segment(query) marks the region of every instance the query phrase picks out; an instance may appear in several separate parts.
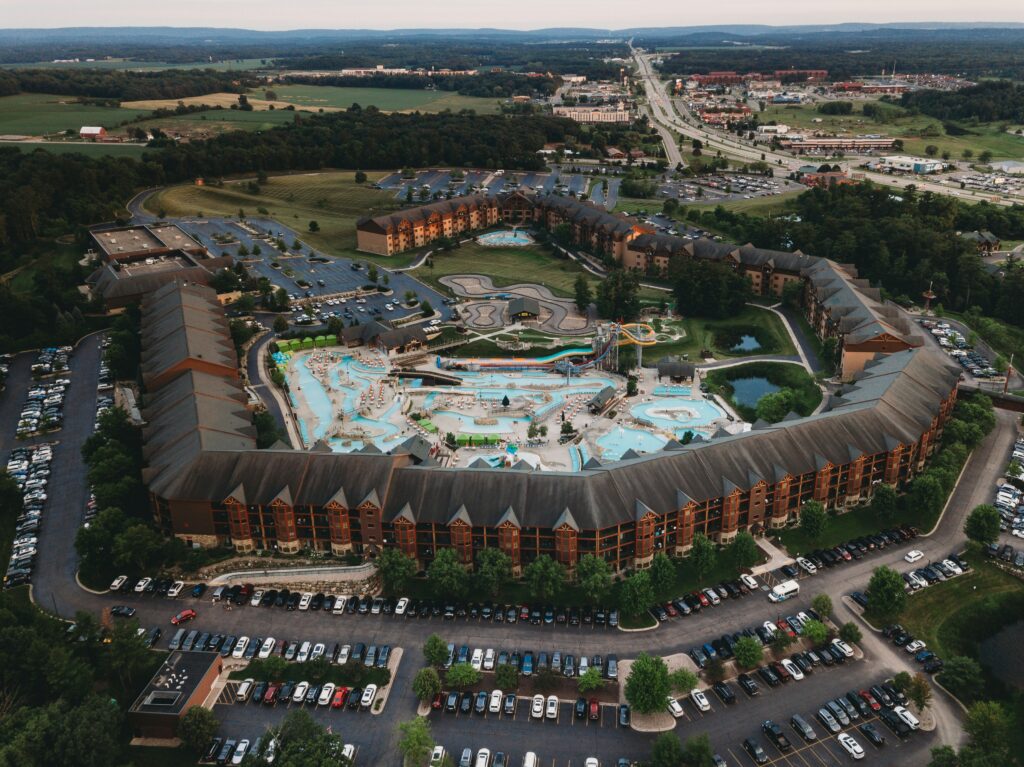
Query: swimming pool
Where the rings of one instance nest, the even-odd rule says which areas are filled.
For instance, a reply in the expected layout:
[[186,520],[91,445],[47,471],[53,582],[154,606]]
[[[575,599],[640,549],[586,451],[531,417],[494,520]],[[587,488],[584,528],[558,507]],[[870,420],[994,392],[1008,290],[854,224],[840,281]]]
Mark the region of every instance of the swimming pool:
[[650,453],[660,451],[668,441],[664,438],[645,430],[628,427],[619,426],[597,439],[597,444],[601,451],[601,458],[606,460],[615,461],[621,459],[622,455],[631,449],[639,453]]
[[656,398],[649,402],[640,403],[631,407],[630,412],[634,418],[648,422],[656,427],[673,433],[680,439],[687,430],[708,425],[717,419],[725,417],[725,413],[716,405],[704,399],[693,400],[680,397]]
[[478,236],[477,240],[481,245],[493,247],[521,247],[532,244],[534,240],[529,234],[519,231],[497,231]]

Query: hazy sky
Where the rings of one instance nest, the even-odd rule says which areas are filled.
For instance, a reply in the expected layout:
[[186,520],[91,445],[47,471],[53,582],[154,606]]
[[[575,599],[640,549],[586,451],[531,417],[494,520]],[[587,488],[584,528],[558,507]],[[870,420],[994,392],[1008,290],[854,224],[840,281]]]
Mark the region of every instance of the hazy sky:
[[166,3],[131,0],[99,0],[91,3],[78,0],[52,0],[43,4],[19,0],[0,0],[0,27],[133,26],[202,26],[258,29],[337,28],[496,27],[514,29],[531,29],[553,26],[608,28],[750,23],[763,24],[792,24],[857,22],[942,21],[1024,21],[1024,4],[1017,0],[975,0],[969,3],[946,0],[792,0],[781,2],[738,0],[718,3],[682,2],[675,0],[648,0],[644,2],[597,0],[518,0],[507,2],[488,0],[295,0],[283,4],[280,0],[176,0]]

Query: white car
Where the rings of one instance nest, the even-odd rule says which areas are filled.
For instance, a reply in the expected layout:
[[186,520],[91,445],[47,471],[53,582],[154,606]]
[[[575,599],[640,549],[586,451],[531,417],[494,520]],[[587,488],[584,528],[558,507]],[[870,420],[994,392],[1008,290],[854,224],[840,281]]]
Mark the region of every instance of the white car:
[[781,664],[794,680],[798,681],[803,680],[804,674],[794,662],[789,659],[782,659]]
[[241,765],[248,751],[251,742],[247,739],[243,739],[238,743],[234,752],[230,763],[233,765]]
[[923,553],[919,550],[914,549],[910,551],[906,554],[904,558],[907,562],[912,564],[919,561],[924,557]]
[[585,760],[584,767],[600,767],[599,760],[595,757],[589,757]]
[[491,752],[486,748],[482,748],[477,754],[476,759],[474,763],[474,767],[490,767]]
[[322,706],[326,706],[330,704],[336,688],[336,685],[332,683],[325,683],[318,697],[318,705]]
[[296,703],[302,703],[308,690],[309,686],[308,682],[304,681],[300,681],[296,686],[292,696],[292,701]]
[[176,598],[180,594],[183,589],[185,585],[183,581],[176,581],[170,588],[167,593],[167,597],[172,598]]
[[343,665],[349,661],[351,653],[352,648],[350,644],[346,644],[341,647],[336,661],[338,665]]
[[837,648],[848,658],[854,656],[853,649],[844,641],[836,637],[831,643]]
[[232,652],[232,657],[235,659],[242,659],[250,641],[249,637],[245,636],[241,636],[238,640]]
[[313,596],[312,592],[304,592],[301,597],[299,602],[298,609],[304,611],[308,610]]
[[255,589],[250,600],[250,606],[254,607],[258,607],[262,598],[264,594],[264,590],[260,589]]
[[531,707],[531,718],[541,719],[544,715],[544,706],[545,700],[543,695],[538,694],[533,697]]
[[667,698],[667,705],[668,711],[672,714],[674,718],[681,718],[684,714],[683,708],[677,699],[670,695]]
[[314,660],[324,655],[326,651],[326,646],[322,643],[317,643],[313,648],[310,653],[309,659]]
[[801,557],[797,557],[796,560],[797,564],[806,572],[811,575],[816,574],[817,570],[816,566],[809,560],[805,558]]
[[345,596],[339,596],[336,600],[332,612],[335,615],[341,615],[344,613],[347,602],[351,597]]
[[837,736],[837,740],[854,760],[860,760],[864,758],[865,754],[864,750],[860,745],[853,737],[846,733],[842,733]]
[[501,712],[503,697],[502,690],[496,689],[491,692],[489,703],[489,712],[496,714]]
[[892,711],[909,726],[911,730],[918,730],[920,726],[920,722],[916,716],[903,706],[896,706]]
[[399,599],[395,607],[394,611],[395,615],[401,616],[405,614],[408,608],[409,603],[410,599],[404,597]]
[[483,665],[483,669],[486,671],[490,671],[494,670],[496,654],[493,648],[488,648],[484,654]]
[[547,698],[545,708],[545,717],[548,719],[557,719],[558,714],[559,702],[558,697],[552,695]]
[[928,585],[928,581],[916,572],[912,572],[908,575],[914,583],[918,588],[926,588]]
[[770,621],[765,621],[763,624],[763,628],[767,631],[769,635],[774,636],[778,631],[777,626]]
[[360,703],[363,708],[369,708],[372,704],[376,697],[378,689],[376,684],[369,684],[364,690]]
[[342,756],[346,761],[343,763],[350,764],[354,764],[355,752],[356,750],[354,744],[346,743],[342,749]]
[[961,567],[951,559],[943,560],[942,564],[949,569],[956,575],[962,575],[963,571]]
[[691,700],[698,709],[703,712],[710,711],[711,709],[710,703],[707,697],[703,691],[694,688],[690,693]]
[[482,670],[483,652],[481,648],[476,648],[473,652],[471,660],[471,665],[474,670],[478,671]]
[[296,662],[303,663],[309,660],[311,648],[311,642],[305,640],[301,645],[296,655]]
[[905,651],[910,654],[914,654],[922,650],[926,649],[926,643],[921,640],[914,640],[905,646]]
[[741,574],[740,578],[742,581],[751,591],[755,591],[759,589],[760,585],[757,580],[753,575],[747,574]]
[[115,578],[111,584],[109,588],[110,591],[118,591],[123,586],[127,579],[127,576],[121,575]]
[[258,652],[258,659],[268,659],[274,649],[276,642],[273,637],[267,637],[262,644]]
[[137,593],[142,593],[144,590],[153,580],[149,577],[144,577],[135,585],[134,590]]

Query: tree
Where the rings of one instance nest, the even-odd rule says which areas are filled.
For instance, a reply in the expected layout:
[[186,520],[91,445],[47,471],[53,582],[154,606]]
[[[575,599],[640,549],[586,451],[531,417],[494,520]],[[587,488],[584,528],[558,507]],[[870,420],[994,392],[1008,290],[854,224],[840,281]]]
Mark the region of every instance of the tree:
[[463,596],[468,586],[469,575],[459,560],[458,554],[454,549],[442,548],[437,551],[434,559],[427,568],[427,577],[433,588],[435,595],[439,598],[452,598],[457,599]]
[[380,577],[383,591],[386,595],[393,596],[402,592],[407,586],[409,581],[415,574],[417,568],[416,561],[407,555],[401,549],[387,547],[381,551],[376,560],[377,573]]
[[983,546],[994,542],[999,538],[1001,519],[998,511],[994,506],[983,504],[974,508],[969,514],[964,525],[964,531],[969,539]]
[[436,633],[430,635],[426,640],[423,646],[423,653],[425,661],[431,666],[438,668],[442,667],[447,661],[449,656],[449,652],[446,641]]
[[819,501],[811,500],[804,503],[800,511],[800,528],[812,542],[816,543],[820,541],[828,525],[829,520],[824,507]]
[[881,484],[877,486],[872,499],[872,507],[875,511],[880,521],[886,524],[890,524],[895,521],[898,509],[896,492],[892,486],[885,484]]
[[596,298],[597,312],[603,318],[627,321],[635,320],[639,316],[640,304],[638,295],[639,289],[639,278],[634,272],[621,269],[612,269],[598,285]]
[[579,312],[584,313],[593,301],[593,293],[589,281],[586,277],[583,272],[577,274],[574,285],[575,304]]
[[497,595],[503,585],[509,582],[512,577],[512,560],[504,551],[495,547],[484,547],[477,555],[476,580],[483,592],[492,597]]
[[930,144],[925,147],[925,152],[929,157],[933,157],[937,154],[939,150],[936,145]]
[[699,681],[697,675],[685,668],[679,668],[669,674],[669,679],[672,690],[682,695],[686,695],[692,690],[697,687]]
[[992,764],[999,763],[997,758],[1007,753],[1011,724],[1011,718],[1001,703],[994,701],[979,701],[969,707],[963,730],[968,734],[970,746],[993,759]]
[[702,733],[688,737],[684,744],[682,764],[688,767],[714,767],[714,753],[711,747],[707,733]]
[[[678,736],[669,731],[659,734],[652,745],[651,756],[647,763],[648,767],[679,767],[684,764],[683,758],[684,756],[682,744]],[[662,706],[666,705],[663,700]]]
[[354,178],[355,182],[360,184],[365,183],[367,179],[367,174],[359,169],[355,174]]
[[129,526],[114,540],[113,553],[114,562],[120,567],[132,571],[144,571],[159,563],[162,559],[165,545],[164,537],[155,529],[145,524],[137,523]]
[[672,590],[675,583],[676,569],[670,558],[663,552],[658,552],[653,558],[649,570],[652,587],[654,588],[656,595],[663,595]]
[[822,646],[828,639],[829,632],[827,627],[822,622],[811,619],[805,623],[803,627],[804,631],[804,636],[811,641],[814,646]]
[[735,644],[734,649],[734,653],[737,664],[741,667],[749,669],[759,665],[763,657],[763,650],[762,646],[758,640],[747,636],[742,636]]
[[910,701],[914,703],[918,710],[922,711],[930,705],[932,697],[932,692],[930,684],[926,677],[921,672],[914,675],[908,688],[906,694]]
[[755,409],[756,417],[769,423],[776,423],[783,420],[795,407],[796,399],[796,394],[791,388],[783,388],[777,391],[765,394],[758,399]]
[[697,532],[694,537],[691,550],[689,556],[699,580],[702,580],[715,567],[717,556],[716,546],[705,534]]
[[429,666],[419,670],[413,680],[412,687],[413,691],[419,700],[424,701],[432,700],[434,696],[440,692],[442,688],[440,678],[436,669]]
[[621,584],[620,607],[626,614],[634,617],[640,615],[653,604],[655,597],[649,574],[646,570],[635,571]]
[[852,644],[859,644],[862,640],[862,633],[858,626],[852,622],[846,622],[840,627],[839,636],[843,641]]
[[561,564],[547,555],[540,555],[524,568],[523,575],[531,593],[536,599],[547,602],[553,600],[565,583],[565,569]]
[[931,759],[927,767],[960,767],[960,761],[956,752],[951,746],[945,745],[932,748],[930,753]]
[[315,220],[310,220],[308,226],[309,231],[314,233],[319,232],[320,228],[319,223]]
[[189,750],[198,755],[203,754],[218,731],[220,724],[218,720],[211,710],[199,705],[192,705],[178,723],[177,728],[177,736]]
[[931,472],[926,472],[917,476],[909,485],[908,496],[910,505],[930,514],[938,514],[946,500],[946,491],[938,479]]
[[376,265],[371,262],[368,267],[367,273],[367,277],[369,281],[375,284],[377,283],[379,275]]
[[833,613],[833,604],[831,598],[828,594],[822,593],[814,596],[811,603],[812,609],[824,618],[830,618]]
[[990,150],[983,150],[978,156],[979,162],[983,164],[987,164],[992,160],[993,154]]
[[901,575],[896,571],[884,565],[874,570],[868,585],[866,592],[868,599],[868,612],[873,615],[886,620],[893,620],[901,613],[905,605],[906,598],[905,585]]
[[445,676],[446,685],[450,687],[465,688],[477,684],[481,678],[481,674],[468,663],[456,663],[449,668]]
[[782,630],[778,630],[772,635],[771,647],[776,656],[784,654],[789,647],[795,642],[795,638],[791,636],[788,632]]
[[751,285],[748,279],[724,263],[692,258],[673,258],[669,264],[668,279],[672,285],[678,311],[686,316],[695,315],[704,317],[723,318],[735,315],[741,311],[751,292]]
[[434,311],[429,301],[423,300],[420,305],[422,315],[425,317],[429,317],[433,315]]
[[637,713],[648,714],[664,710],[671,688],[667,668],[663,659],[641,652],[632,663],[625,687],[625,698]]
[[407,722],[400,723],[397,728],[399,736],[398,747],[405,759],[405,763],[417,767],[426,767],[435,744],[428,720],[424,717],[418,716]]
[[600,672],[596,666],[589,666],[586,672],[579,676],[577,683],[578,690],[581,695],[600,689],[603,685],[603,680]]
[[519,683],[519,673],[515,666],[508,664],[497,666],[494,676],[495,686],[499,689],[508,692],[517,690]]
[[718,682],[723,680],[725,675],[725,667],[721,655],[708,659],[703,671],[706,678],[713,683]]
[[741,531],[736,536],[730,545],[729,558],[737,570],[744,570],[754,566],[761,558],[760,551],[753,536],[749,532]]
[[974,701],[981,695],[984,689],[984,679],[981,666],[975,659],[965,656],[953,656],[946,661],[941,672],[941,679],[942,685],[958,698],[966,702]]
[[576,569],[576,576],[578,584],[588,600],[593,603],[599,603],[606,597],[612,586],[612,576],[610,566],[604,559],[588,553],[579,558]]

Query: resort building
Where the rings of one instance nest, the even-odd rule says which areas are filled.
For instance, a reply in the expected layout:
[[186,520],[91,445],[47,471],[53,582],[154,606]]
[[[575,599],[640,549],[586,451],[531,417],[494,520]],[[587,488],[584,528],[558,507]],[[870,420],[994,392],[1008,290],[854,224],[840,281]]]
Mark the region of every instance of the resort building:
[[451,238],[467,232],[495,225],[499,222],[498,199],[484,195],[471,195],[445,200],[376,217],[360,219],[357,223],[357,248],[362,251],[388,256],[411,249],[424,246],[443,237]]

